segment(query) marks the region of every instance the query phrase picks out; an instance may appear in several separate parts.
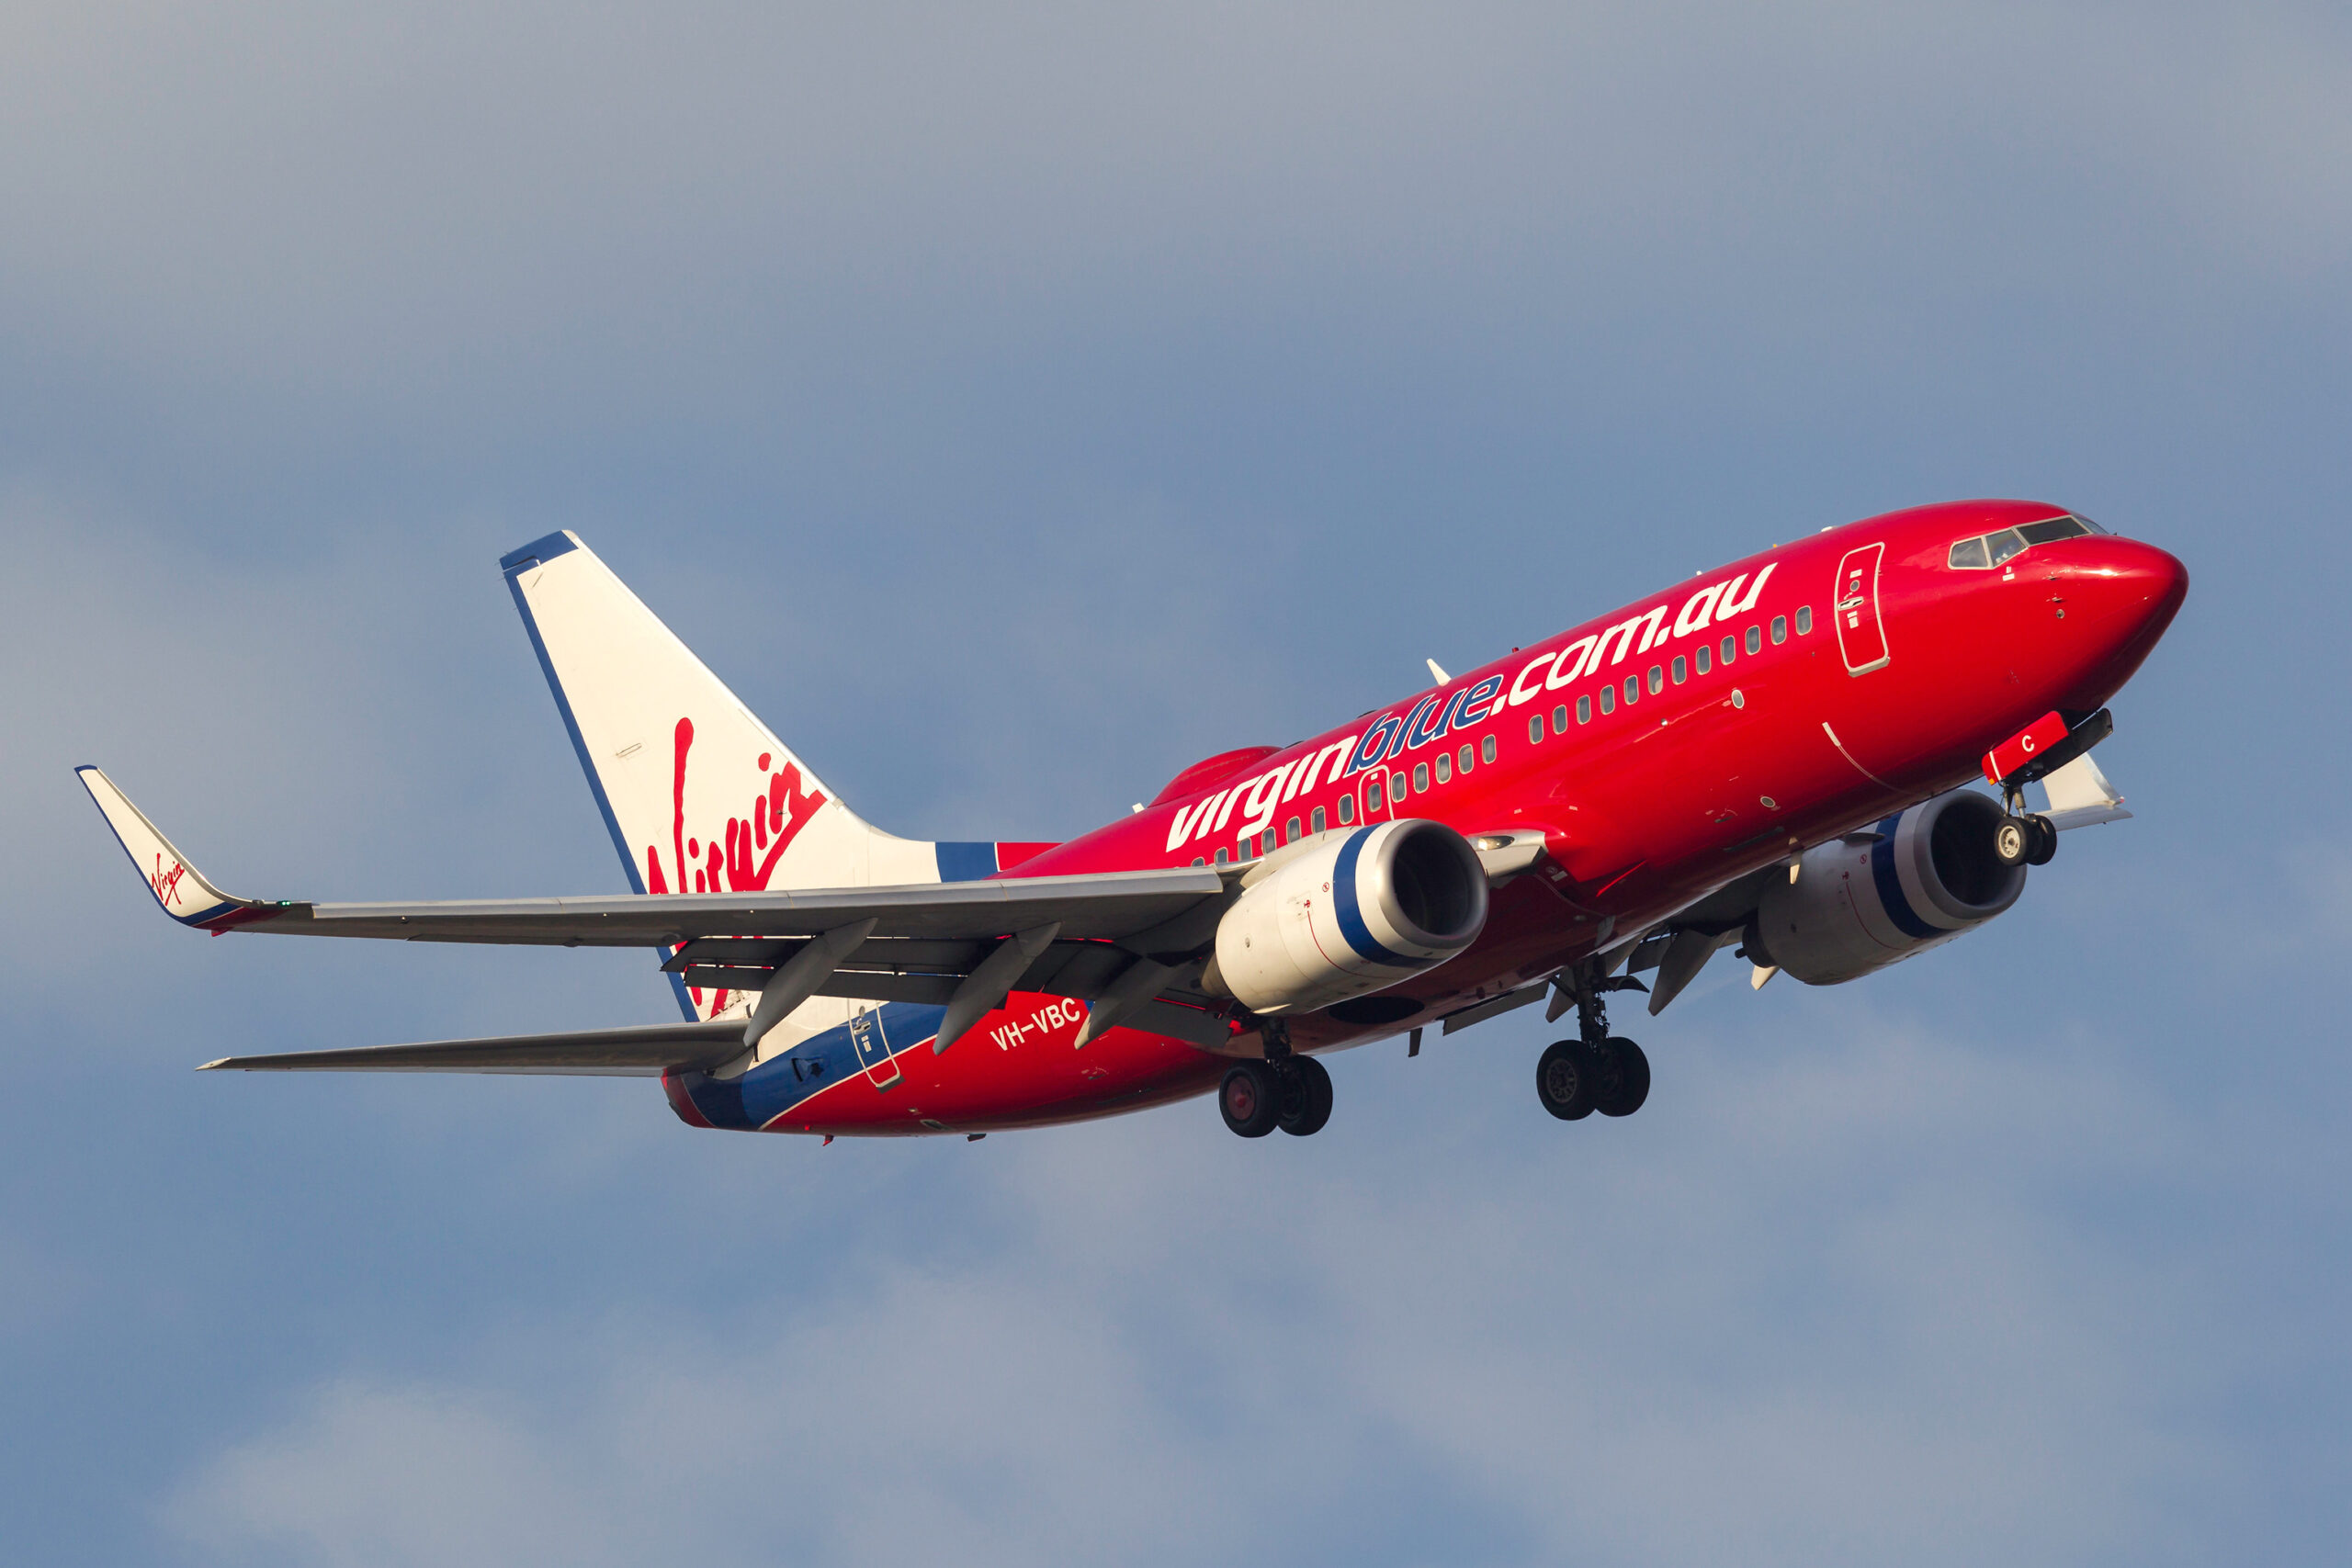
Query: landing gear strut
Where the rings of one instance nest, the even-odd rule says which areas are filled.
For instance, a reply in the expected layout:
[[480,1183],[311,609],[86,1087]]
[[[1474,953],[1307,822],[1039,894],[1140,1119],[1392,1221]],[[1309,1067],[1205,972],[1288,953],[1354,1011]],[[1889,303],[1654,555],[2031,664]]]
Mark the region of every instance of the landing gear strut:
[[1292,1053],[1286,1023],[1270,1019],[1261,1025],[1266,1059],[1239,1061],[1226,1073],[1219,1089],[1219,1108],[1227,1127],[1240,1137],[1262,1137],[1277,1127],[1295,1136],[1312,1135],[1328,1122],[1333,1105],[1333,1089],[1327,1070],[1314,1058]]
[[1645,1102],[1652,1077],[1645,1055],[1633,1040],[1610,1036],[1603,995],[1607,990],[1638,988],[1640,982],[1626,978],[1611,979],[1587,965],[1578,969],[1571,992],[1578,1012],[1579,1039],[1555,1043],[1541,1055],[1537,1071],[1537,1092],[1546,1111],[1563,1120],[1580,1120],[1596,1111],[1612,1117],[1631,1115]]
[[2005,866],[2046,864],[2054,857],[2058,831],[2046,816],[2026,813],[2021,788],[2010,787],[2004,793],[2008,814],[1994,829],[1994,848],[1996,858]]

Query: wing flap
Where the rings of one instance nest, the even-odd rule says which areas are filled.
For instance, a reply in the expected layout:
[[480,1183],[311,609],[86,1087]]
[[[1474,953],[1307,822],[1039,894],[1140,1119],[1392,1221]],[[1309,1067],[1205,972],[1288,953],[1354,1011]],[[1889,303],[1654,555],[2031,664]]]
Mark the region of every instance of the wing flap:
[[986,940],[1040,924],[1057,923],[1065,939],[1116,939],[1163,922],[1224,890],[1216,870],[1190,868],[878,887],[777,891],[754,894],[631,895],[594,897],[390,904],[292,905],[243,928],[261,931],[398,940],[548,945],[671,946],[711,936],[809,937],[869,918],[876,922],[872,937],[946,942]]

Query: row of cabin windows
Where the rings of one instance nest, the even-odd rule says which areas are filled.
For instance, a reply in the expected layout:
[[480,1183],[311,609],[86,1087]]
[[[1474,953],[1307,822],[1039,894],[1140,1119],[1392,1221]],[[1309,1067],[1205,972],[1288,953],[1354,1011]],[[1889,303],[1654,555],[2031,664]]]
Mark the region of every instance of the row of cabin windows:
[[[1363,786],[1366,817],[1451,780],[1458,773],[1466,776],[1476,763],[1493,764],[1498,752],[1496,738],[1490,733],[1477,742],[1414,764],[1410,773],[1374,774]],[[1652,665],[1645,672],[1628,675],[1621,683],[1626,705],[1638,701],[1645,686],[1650,694],[1661,694],[1668,682],[1681,685],[1693,674],[1707,675],[1717,660],[1729,666],[1743,649],[1751,656],[1761,652],[1766,628],[1752,625],[1742,633],[1724,637],[1717,650],[1702,645],[1690,657],[1676,655],[1668,665]],[[1326,809],[1317,806],[1305,823],[1294,815],[1280,829],[1239,839],[1233,851],[1218,848],[1214,858],[1218,866],[1259,857],[1284,844],[1328,829]],[[1342,827],[1354,824],[1356,798],[1352,789],[1336,801],[1337,820]],[[1599,711],[1604,715],[1614,712],[1620,685],[1614,682],[1599,689]],[[1790,636],[1790,617],[1776,615],[1770,624],[1770,638],[1777,646]],[[1569,707],[1560,704],[1549,715],[1552,734],[1564,734],[1568,725]],[[1593,716],[1594,697],[1587,694],[1576,700],[1576,722],[1588,724]],[[1794,630],[1801,637],[1814,629],[1810,605],[1796,610]],[[1529,716],[1530,742],[1544,739],[1544,716],[1539,713]],[[1195,867],[1206,863],[1201,856],[1192,862]]]
[[[1706,675],[1718,660],[1728,667],[1743,649],[1749,655],[1760,653],[1767,630],[1761,626],[1749,626],[1743,634],[1725,636],[1716,649],[1702,644],[1690,657],[1676,655],[1668,666],[1653,665],[1644,673],[1629,674],[1622,682],[1623,701],[1629,705],[1637,701],[1645,689],[1653,695],[1662,693],[1668,682],[1681,685],[1693,674]],[[1598,710],[1603,716],[1613,712],[1618,703],[1620,683],[1613,682],[1598,690]],[[1785,642],[1791,632],[1788,616],[1775,615],[1770,625],[1770,638],[1775,646]],[[1589,723],[1594,716],[1595,696],[1589,694],[1576,699],[1576,723]],[[1551,734],[1564,734],[1568,726],[1569,708],[1564,704],[1553,708],[1550,717]],[[1809,604],[1795,612],[1795,633],[1800,636],[1811,633],[1814,617]],[[1544,719],[1541,714],[1529,717],[1529,739],[1533,744],[1544,739]]]
[[[1409,785],[1407,773],[1374,774],[1363,786],[1366,816],[1378,812],[1391,800],[1401,802],[1411,793],[1422,791],[1451,781],[1458,773],[1466,776],[1478,762],[1492,763],[1498,756],[1498,742],[1491,733],[1474,745],[1465,743],[1453,752],[1439,754],[1434,761],[1417,763],[1412,769]],[[1256,858],[1312,833],[1323,833],[1329,825],[1325,807],[1316,807],[1305,821],[1294,815],[1278,829],[1239,839],[1232,852],[1220,848],[1216,852],[1215,864],[1230,864],[1236,856],[1243,860]],[[1356,795],[1352,788],[1335,802],[1339,826],[1353,826],[1356,816]],[[1196,866],[1206,863],[1201,856],[1191,863]]]

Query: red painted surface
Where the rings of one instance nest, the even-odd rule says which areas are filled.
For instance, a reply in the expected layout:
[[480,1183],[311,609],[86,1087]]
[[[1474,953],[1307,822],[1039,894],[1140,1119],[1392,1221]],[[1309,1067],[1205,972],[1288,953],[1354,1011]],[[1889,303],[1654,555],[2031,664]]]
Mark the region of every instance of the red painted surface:
[[664,1072],[662,1080],[665,1094],[675,1113],[690,1126],[708,1130],[712,1128],[712,1124],[695,1105],[673,1073]]
[[2052,710],[1987,752],[1980,764],[1988,782],[1996,785],[2031,762],[2037,755],[2065,739],[2069,728],[2064,716]]
[[[1209,837],[1170,844],[1171,829],[1225,785],[1308,757],[1390,718],[1426,735],[1484,682],[1496,686],[1483,716],[1381,766],[1337,778],[1329,766],[1277,811],[1275,829],[1352,795],[1356,822],[1395,815],[1437,818],[1465,833],[1537,827],[1544,832],[1549,861],[1496,891],[1484,935],[1458,959],[1389,991],[1419,1004],[1413,1017],[1372,1029],[1310,1015],[1292,1021],[1295,1045],[1318,1052],[1395,1033],[1587,956],[1612,931],[1635,928],[1741,874],[1968,781],[1988,749],[2056,709],[2097,710],[2134,673],[2183,603],[2188,576],[2164,550],[2109,535],[2032,545],[1999,573],[1949,569],[1952,541],[2060,513],[2033,502],[1977,500],[1896,512],[1779,547],[1573,628],[1287,749],[1231,751],[1188,769],[1145,810],[1016,862],[1020,876],[1180,866],[1236,846],[1239,807]],[[991,1130],[1109,1115],[1208,1090],[1228,1064],[1183,1043],[1124,1028],[1075,1051],[1076,1008],[1038,1022],[1056,998],[1017,995],[943,1056],[923,1048],[898,1057],[903,1079],[883,1092],[854,1074],[795,1110],[788,1131],[875,1134]],[[1636,615],[1660,635],[1646,651],[1629,635],[1603,647],[1624,656],[1580,677],[1562,654]],[[1444,750],[1455,765],[1451,781],[1409,791],[1412,770]],[[1371,807],[1370,779],[1405,775],[1408,795]]]
[[1219,753],[1191,765],[1173,778],[1150,803],[1153,807],[1193,797],[1262,759],[1275,754],[1280,749],[1267,746],[1252,746]]

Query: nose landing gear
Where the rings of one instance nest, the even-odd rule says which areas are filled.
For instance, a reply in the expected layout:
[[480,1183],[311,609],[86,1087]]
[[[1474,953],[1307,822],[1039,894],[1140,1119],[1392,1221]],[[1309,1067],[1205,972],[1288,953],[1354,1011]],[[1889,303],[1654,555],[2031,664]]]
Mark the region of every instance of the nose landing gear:
[[1652,1077],[1645,1054],[1631,1040],[1609,1035],[1603,991],[1637,986],[1638,982],[1580,973],[1572,994],[1578,1010],[1579,1039],[1555,1043],[1545,1050],[1537,1066],[1537,1093],[1546,1111],[1562,1120],[1580,1120],[1596,1111],[1611,1117],[1630,1116],[1645,1102]]
[[1995,827],[1993,847],[1996,857],[2003,866],[2047,864],[2053,858],[2057,843],[2057,829],[2046,816],[2024,813],[2021,795],[2012,790],[2007,797],[2009,814]]

